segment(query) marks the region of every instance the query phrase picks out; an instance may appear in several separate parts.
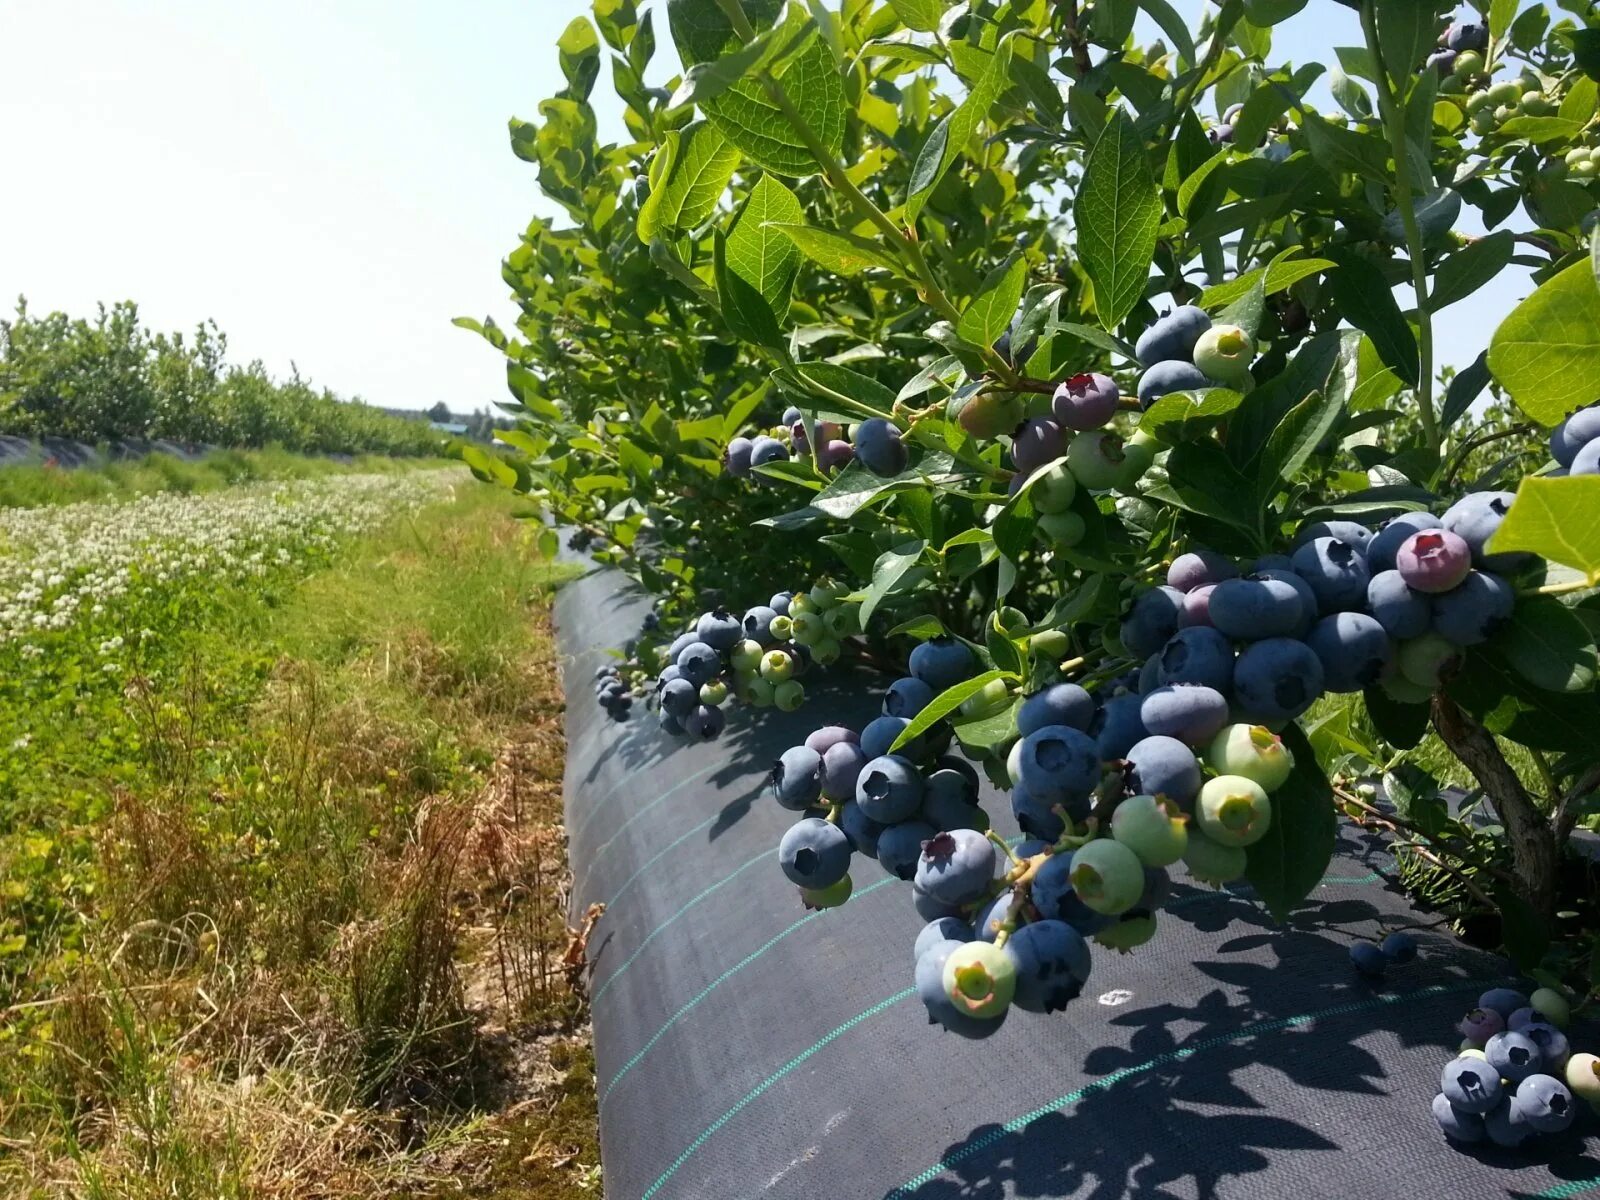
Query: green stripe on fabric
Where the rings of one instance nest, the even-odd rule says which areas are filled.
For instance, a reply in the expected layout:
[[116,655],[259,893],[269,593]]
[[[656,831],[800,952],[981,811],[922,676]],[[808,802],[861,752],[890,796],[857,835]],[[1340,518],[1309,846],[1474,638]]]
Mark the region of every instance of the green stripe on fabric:
[[622,895],[640,876],[666,854],[694,834],[704,829],[716,820],[720,814],[712,814],[703,821],[687,830],[639,866],[617,890],[607,903],[608,907],[615,905]]
[[656,937],[698,903],[733,880],[748,868],[775,855],[777,849],[771,849],[753,858],[697,894],[656,926],[593,994],[591,1004],[597,1003],[610,987]]
[[1144,1073],[1161,1066],[1183,1061],[1200,1052],[1256,1036],[1305,1025],[1317,1020],[1368,1011],[1394,1004],[1435,996],[1482,990],[1497,981],[1490,980],[1440,985],[1343,1004],[1301,1015],[1248,1024],[1233,1032],[1208,1038],[1189,1046],[1166,1052],[1140,1063],[1118,1070],[1015,1118],[948,1154],[937,1163],[894,1189],[884,1200],[907,1200],[915,1191],[936,1179],[951,1168],[1046,1115],[1076,1103],[1087,1095],[1108,1089],[1121,1080]]
[[[695,996],[676,1011],[617,1072],[600,1096],[599,1106],[603,1106],[606,1099],[624,1076],[641,1061],[660,1039],[674,1024],[705,999],[715,988],[752,963],[779,942],[799,928],[829,912],[842,910],[826,909],[809,913],[773,937],[708,984]],[[900,880],[890,876],[856,893],[854,898],[858,898]]]
[[646,814],[684,788],[717,768],[720,764],[714,763],[686,778],[664,792],[654,800],[628,817],[596,851],[589,859],[585,871],[585,885],[592,876],[595,864],[604,853],[633,822]]
[[1600,1189],[1600,1177],[1584,1180],[1568,1181],[1551,1187],[1532,1196],[1529,1200],[1564,1200]]
[[915,988],[909,988],[879,1002],[832,1030],[759,1083],[705,1129],[641,1195],[640,1200],[649,1200],[684,1164],[707,1141],[725,1124],[749,1104],[816,1053],[858,1025],[885,1010],[915,995]]

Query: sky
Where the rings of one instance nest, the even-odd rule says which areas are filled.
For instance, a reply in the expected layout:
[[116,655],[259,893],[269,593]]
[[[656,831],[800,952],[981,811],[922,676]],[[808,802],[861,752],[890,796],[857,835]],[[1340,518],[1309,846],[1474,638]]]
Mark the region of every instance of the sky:
[[[152,327],[185,330],[210,317],[228,334],[234,362],[260,358],[277,375],[295,366],[316,383],[390,407],[424,408],[442,400],[458,412],[484,407],[504,397],[503,362],[484,341],[450,324],[455,315],[515,319],[498,266],[532,216],[560,214],[538,194],[534,168],[510,154],[506,119],[536,119],[538,102],[563,86],[553,44],[568,21],[589,11],[581,0],[281,0],[269,5],[186,0],[0,0],[0,112],[7,180],[0,192],[0,289],[5,309],[22,293],[33,308],[88,315],[96,302],[135,299]],[[1465,366],[1527,285],[1518,280],[1479,292],[1440,321],[1441,361]],[[1330,45],[1360,41],[1355,13],[1324,0],[1315,1],[1277,31],[1274,60],[1328,61]],[[593,94],[602,130],[621,137],[620,111],[606,70]],[[664,20],[658,17],[658,54],[648,82],[661,85],[677,70]],[[1193,27],[1203,0],[1176,0]]]

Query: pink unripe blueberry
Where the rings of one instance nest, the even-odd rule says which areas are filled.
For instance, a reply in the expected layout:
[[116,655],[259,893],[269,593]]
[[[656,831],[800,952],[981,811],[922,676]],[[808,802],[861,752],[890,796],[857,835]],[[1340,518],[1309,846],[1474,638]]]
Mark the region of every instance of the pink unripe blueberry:
[[1206,584],[1195,588],[1184,595],[1178,619],[1179,629],[1199,625],[1208,626],[1212,624],[1210,613],[1210,598],[1215,589],[1216,584]]
[[1458,1031],[1466,1038],[1480,1045],[1486,1042],[1491,1037],[1503,1031],[1505,1027],[1505,1019],[1496,1011],[1492,1009],[1477,1008],[1467,1013],[1458,1026]]
[[1061,383],[1052,397],[1052,410],[1057,420],[1063,427],[1078,431],[1085,431],[1098,428],[1106,424],[1117,411],[1119,400],[1119,391],[1115,381],[1105,375],[1097,373],[1080,373]]
[[1464,580],[1472,566],[1471,548],[1460,536],[1446,529],[1425,529],[1414,534],[1403,543],[1396,554],[1396,567],[1407,586],[1418,592],[1437,594],[1452,590]]

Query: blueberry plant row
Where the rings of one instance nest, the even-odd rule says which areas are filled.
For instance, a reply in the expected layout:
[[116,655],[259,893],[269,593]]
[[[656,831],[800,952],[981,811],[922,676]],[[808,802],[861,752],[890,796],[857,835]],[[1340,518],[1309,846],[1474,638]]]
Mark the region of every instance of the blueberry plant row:
[[[1013,1008],[1051,1012],[1078,993],[1090,971],[1090,942],[1126,952],[1151,938],[1173,868],[1213,885],[1246,878],[1273,915],[1288,913],[1323,877],[1341,817],[1388,835],[1399,859],[1546,982],[1586,988],[1600,954],[1594,897],[1566,883],[1570,835],[1600,809],[1600,657],[1600,246],[1595,230],[1600,25],[1502,1],[1453,17],[1407,0],[1369,0],[1320,15],[1336,45],[1330,64],[1279,65],[1272,33],[1304,0],[1223,0],[1191,32],[1165,3],[680,0],[641,15],[629,0],[601,0],[558,41],[567,86],[510,136],[566,219],[533,221],[502,268],[521,311],[515,330],[463,319],[504,354],[516,429],[497,452],[462,450],[476,473],[520,492],[658,598],[642,629],[595,682],[598,701],[618,720],[652,719],[672,736],[717,737],[727,704],[802,706],[805,676],[848,654],[890,669],[880,717],[858,730],[827,724],[770,769],[776,801],[797,815],[778,858],[807,905],[845,904],[863,858],[905,880],[928,925],[915,948],[915,984],[937,1023],[983,1037]],[[1436,325],[1516,265],[1534,284],[1469,363],[1436,362]],[[625,138],[601,136],[589,96],[604,66],[624,107]],[[1006,792],[1026,841],[998,839],[978,799],[981,776]],[[645,82],[660,34],[670,34],[685,70],[659,87]],[[1415,951],[1404,940],[1355,952],[1374,971]],[[1338,110],[1321,112],[1310,96],[1324,82]],[[1466,801],[1447,804],[1446,781],[1467,783]]]

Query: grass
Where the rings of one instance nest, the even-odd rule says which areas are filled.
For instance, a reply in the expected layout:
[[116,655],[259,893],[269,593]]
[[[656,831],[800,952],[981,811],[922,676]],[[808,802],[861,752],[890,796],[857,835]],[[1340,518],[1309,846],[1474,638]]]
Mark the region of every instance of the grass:
[[0,507],[35,507],[89,500],[122,499],[155,492],[205,493],[252,481],[313,478],[355,471],[364,473],[397,472],[417,469],[419,460],[401,460],[380,456],[359,456],[349,460],[305,456],[271,448],[258,450],[217,450],[194,462],[162,453],[77,469],[35,464],[0,467]]
[[121,703],[88,723],[103,752],[40,735],[28,748],[40,786],[66,814],[41,841],[80,838],[84,854],[0,844],[1,866],[25,865],[72,902],[26,929],[30,939],[0,979],[0,1195],[23,1197],[366,1197],[454,1195],[551,1200],[598,1195],[598,1144],[585,1001],[567,970],[559,676],[547,625],[548,595],[562,576],[537,557],[534,533],[502,494],[464,480],[454,499],[391,522],[306,578],[219,594],[162,642],[162,660],[125,684]]

